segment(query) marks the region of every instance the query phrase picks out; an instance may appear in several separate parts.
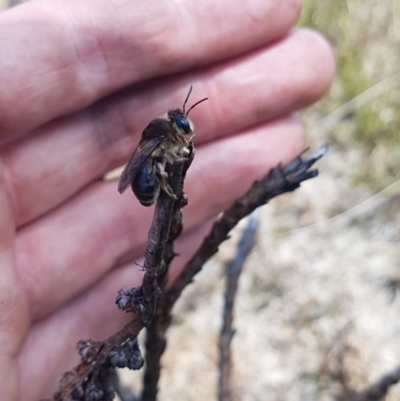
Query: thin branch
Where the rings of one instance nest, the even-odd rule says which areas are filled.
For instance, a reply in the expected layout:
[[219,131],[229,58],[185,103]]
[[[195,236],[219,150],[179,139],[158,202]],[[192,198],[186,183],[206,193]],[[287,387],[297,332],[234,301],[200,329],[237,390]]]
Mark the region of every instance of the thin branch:
[[[161,357],[164,351],[166,342],[165,335],[165,331],[162,323],[163,319],[162,312],[164,308],[164,296],[158,300],[154,317],[146,331],[146,362],[141,401],[152,401],[156,400],[161,369]],[[186,195],[183,191],[184,180],[186,176],[186,173],[192,162],[194,157],[194,150],[192,142],[189,147],[190,153],[188,159],[184,164],[180,189],[176,193],[178,198],[175,203],[169,233],[169,237],[164,250],[164,258],[166,265],[164,273],[159,277],[158,282],[159,287],[164,290],[168,277],[169,266],[176,255],[174,251],[174,242],[181,233],[183,229],[182,208],[187,205],[188,200]]]
[[228,238],[229,231],[244,217],[274,197],[285,192],[292,191],[300,186],[301,182],[314,177],[318,174],[317,170],[307,171],[311,166],[326,153],[328,147],[322,146],[302,159],[301,155],[297,157],[284,168],[280,165],[273,169],[262,179],[254,183],[247,193],[236,201],[230,208],[225,211],[220,219],[215,222],[210,233],[203,241],[199,249],[186,265],[181,274],[172,286],[158,302],[156,315],[154,319],[154,327],[150,326],[148,330],[148,337],[152,336],[151,345],[152,359],[148,362],[152,364],[147,371],[149,393],[143,394],[147,401],[155,400],[157,392],[157,384],[160,373],[160,359],[166,344],[165,336],[172,318],[171,312],[174,304],[187,284],[191,282],[195,274],[200,271],[203,265],[218,249],[219,244]]
[[359,394],[355,394],[351,396],[349,401],[378,401],[384,398],[387,394],[390,389],[390,387],[400,382],[400,365],[396,369],[380,378],[377,382],[367,389]]
[[223,323],[219,343],[219,370],[218,401],[229,401],[231,397],[230,372],[231,364],[231,350],[230,345],[235,332],[232,326],[233,320],[233,309],[239,277],[242,271],[243,265],[255,242],[255,237],[259,224],[259,216],[256,209],[249,217],[248,223],[242,233],[241,239],[237,247],[235,258],[227,265],[226,270],[227,280],[224,309],[223,314]]
[[[150,323],[155,311],[157,299],[160,295],[160,291],[157,281],[158,276],[162,275],[166,264],[163,259],[164,248],[167,242],[175,201],[162,190],[155,206],[154,216],[149,233],[148,245],[146,249],[144,267],[146,271],[143,279],[142,286],[137,288],[120,290],[116,302],[119,308],[128,312],[136,312],[135,318],[121,330],[103,341],[82,340],[78,344],[78,349],[82,359],[81,363],[72,370],[64,374],[60,382],[59,391],[52,397],[56,401],[78,400],[83,401],[112,401],[114,397],[113,375],[110,369],[127,367],[131,369],[140,369],[144,362],[137,341],[137,337],[140,331]],[[168,183],[175,194],[181,187],[183,161],[172,165]]]
[[[163,259],[164,249],[167,243],[175,201],[161,191],[155,210],[152,226],[149,233],[149,240],[145,255],[145,273],[141,287],[120,290],[116,301],[119,308],[128,312],[137,312],[133,320],[121,330],[103,341],[82,340],[77,344],[82,360],[80,364],[72,370],[64,374],[60,382],[60,389],[52,399],[56,401],[78,400],[83,401],[112,401],[115,393],[109,368],[126,367],[133,369],[140,369],[144,362],[137,343],[137,337],[140,331],[151,322],[161,292],[158,286],[158,278],[162,277],[166,264]],[[165,296],[158,318],[158,337],[162,340],[156,343],[162,345],[157,351],[161,355],[165,342],[165,334],[171,319],[171,309],[183,289],[211,256],[217,252],[219,244],[225,240],[230,230],[244,217],[260,206],[279,194],[299,188],[301,182],[317,175],[317,170],[307,171],[314,163],[326,153],[327,147],[321,147],[303,159],[300,155],[285,167],[280,165],[270,171],[262,180],[255,182],[247,193],[224,212],[221,218],[217,221],[199,249],[186,266],[183,272]],[[175,194],[181,186],[183,163],[175,163],[172,168],[169,184]],[[168,256],[173,259],[173,249]],[[184,197],[177,202],[184,203]]]
[[277,167],[271,169],[268,174],[258,181],[254,182],[248,191],[231,205],[214,224],[209,234],[205,238],[197,251],[188,262],[167,293],[169,307],[171,308],[178,298],[185,287],[192,281],[194,276],[199,272],[208,259],[217,252],[220,244],[228,238],[228,234],[233,227],[243,218],[252,212],[258,207],[267,203],[273,198],[281,194],[293,191],[298,188],[303,181],[316,177],[318,174],[318,170],[309,170],[309,168],[327,152],[327,146],[325,145],[312,152],[304,158],[300,155],[290,162],[287,166],[282,167],[280,163]]
[[[142,292],[143,298],[148,306],[146,310],[142,312],[141,318],[145,326],[148,326],[154,314],[156,306],[156,301],[160,294],[158,284],[158,277],[163,275],[166,265],[163,258],[164,250],[168,240],[172,217],[176,201],[171,197],[162,191],[157,201],[155,213],[149,233],[148,240],[148,244],[145,254],[144,268],[146,272],[143,279],[142,288]],[[181,188],[182,174],[184,162],[179,163],[175,163],[172,168],[171,190],[176,194]]]

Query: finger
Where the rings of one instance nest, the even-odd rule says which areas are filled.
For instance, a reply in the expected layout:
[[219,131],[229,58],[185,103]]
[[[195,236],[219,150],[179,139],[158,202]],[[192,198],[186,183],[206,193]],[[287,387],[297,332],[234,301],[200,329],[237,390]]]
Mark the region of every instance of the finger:
[[0,170],[0,209],[1,213],[0,222],[0,399],[4,400],[19,401],[19,381],[17,361],[17,357],[28,330],[29,322],[29,311],[28,304],[17,274],[14,257],[14,233],[15,227],[8,198],[7,199],[3,177],[3,171]]
[[87,106],[105,95],[127,85],[157,76],[165,75],[204,65],[243,53],[275,40],[291,28],[300,12],[300,0],[288,0],[284,2],[278,0],[237,2],[233,8],[230,0],[191,2],[152,1],[148,2],[95,0],[66,2],[60,1],[31,2],[0,15],[0,36],[6,38],[0,52],[1,121],[0,130],[2,139],[31,129],[55,118]]
[[[95,281],[113,266],[118,265],[126,258],[138,257],[142,254],[146,241],[152,210],[141,206],[130,191],[126,196],[119,196],[115,190],[115,182],[94,184],[64,206],[19,231],[16,244],[19,272],[29,297],[32,315],[36,318],[48,313]],[[189,196],[189,205],[185,210],[185,226],[189,229],[217,214],[238,196],[242,194],[254,180],[262,176],[273,166],[281,162],[285,163],[302,150],[304,138],[301,125],[296,118],[288,118],[278,122],[252,129],[240,135],[201,147],[188,174],[185,188]]]
[[334,70],[331,51],[324,39],[310,31],[295,31],[285,39],[266,50],[259,50],[246,57],[225,63],[199,73],[192,73],[178,78],[175,82],[170,79],[162,81],[156,86],[145,86],[140,90],[130,91],[107,100],[86,112],[69,119],[51,124],[30,137],[4,148],[1,153],[9,172],[9,190],[13,195],[14,212],[19,225],[23,225],[55,207],[84,187],[91,181],[120,164],[128,158],[138,140],[138,135],[149,120],[164,112],[174,104],[181,105],[190,82],[195,84],[193,102],[208,94],[211,99],[192,111],[193,119],[197,124],[195,141],[196,145],[290,113],[315,101],[322,96],[329,86]]
[[[68,304],[55,314],[44,319],[34,325],[20,355],[20,380],[23,385],[20,401],[34,401],[48,397],[56,391],[61,374],[75,366],[80,361],[75,345],[80,339],[89,338],[96,340],[103,340],[122,328],[133,317],[116,309],[115,300],[117,292],[124,285],[132,287],[140,286],[143,274],[135,264],[130,263],[112,271],[90,289]],[[186,234],[178,240],[177,248],[180,254],[175,260],[172,269],[172,273],[175,277],[183,267],[186,260],[195,252],[197,245],[206,234],[211,226],[211,221]]]
[[117,269],[105,277],[102,281],[54,314],[36,323],[32,328],[19,358],[20,376],[21,383],[23,383],[20,401],[35,401],[50,397],[57,389],[57,385],[62,373],[71,368],[79,362],[79,357],[76,347],[77,342],[84,338],[91,338],[98,340],[106,338],[123,327],[130,316],[118,310],[115,304],[116,292],[122,287],[121,283],[130,283],[134,286],[138,286],[141,282],[137,267],[131,265],[129,269]]

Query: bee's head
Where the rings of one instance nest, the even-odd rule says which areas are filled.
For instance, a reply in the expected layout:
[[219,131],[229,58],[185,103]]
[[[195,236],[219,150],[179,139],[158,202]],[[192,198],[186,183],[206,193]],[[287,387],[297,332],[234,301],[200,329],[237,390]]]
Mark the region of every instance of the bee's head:
[[180,132],[187,134],[191,134],[193,130],[193,125],[191,121],[185,115],[180,109],[176,109],[174,110],[170,110],[168,113],[168,118],[176,127]]
[[192,122],[188,119],[188,115],[191,110],[196,106],[202,102],[209,99],[205,98],[197,102],[189,108],[189,109],[186,113],[185,107],[188,100],[192,91],[192,87],[191,85],[188,94],[185,100],[183,105],[182,110],[178,109],[172,110],[168,112],[168,117],[171,122],[176,125],[178,129],[186,134],[190,134],[193,130],[193,126]]

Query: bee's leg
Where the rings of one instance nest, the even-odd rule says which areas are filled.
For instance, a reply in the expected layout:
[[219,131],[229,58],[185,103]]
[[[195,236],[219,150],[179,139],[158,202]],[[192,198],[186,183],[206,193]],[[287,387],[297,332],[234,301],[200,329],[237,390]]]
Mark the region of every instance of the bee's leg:
[[174,199],[177,199],[177,197],[173,192],[169,184],[168,183],[168,175],[166,171],[165,170],[165,166],[164,164],[160,162],[156,162],[155,164],[156,170],[156,175],[159,181],[160,186],[168,195]]
[[186,160],[190,154],[190,151],[188,147],[182,147],[179,152],[179,156],[181,156],[184,160],[182,160],[182,161]]

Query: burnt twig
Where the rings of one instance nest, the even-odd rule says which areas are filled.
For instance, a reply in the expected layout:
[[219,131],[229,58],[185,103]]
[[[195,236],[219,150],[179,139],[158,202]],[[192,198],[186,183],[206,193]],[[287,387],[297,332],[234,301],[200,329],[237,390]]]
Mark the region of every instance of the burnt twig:
[[327,152],[327,146],[324,145],[307,155],[306,157],[298,156],[283,168],[280,163],[277,167],[271,169],[268,174],[258,181],[254,182],[248,191],[231,205],[214,224],[209,234],[203,241],[199,248],[182,271],[167,293],[169,307],[171,307],[179,297],[183,289],[191,282],[193,278],[201,269],[207,260],[217,252],[220,244],[228,238],[228,234],[233,227],[243,218],[252,212],[258,207],[267,203],[273,198],[286,192],[291,192],[298,188],[303,181],[316,177],[318,174],[318,170],[309,170],[309,168]]
[[[143,362],[137,342],[137,336],[144,327],[149,325],[154,315],[157,299],[160,295],[159,278],[165,276],[164,249],[168,242],[171,220],[174,210],[175,201],[162,190],[155,209],[152,226],[149,233],[149,240],[145,255],[145,273],[141,287],[120,290],[117,300],[118,307],[127,312],[138,312],[133,320],[121,330],[105,340],[97,342],[90,340],[79,341],[78,347],[82,360],[80,364],[72,370],[64,374],[60,382],[60,388],[52,400],[61,401],[71,400],[90,401],[112,401],[114,394],[111,370],[117,367],[128,367],[132,369],[141,369]],[[279,194],[297,189],[302,181],[315,177],[317,170],[308,171],[314,162],[325,154],[327,147],[322,147],[303,159],[300,155],[285,167],[280,165],[273,169],[262,179],[254,183],[248,192],[231,206],[214,225],[210,233],[204,240],[199,249],[187,264],[184,270],[167,293],[158,313],[158,348],[157,352],[160,356],[165,343],[165,333],[171,319],[171,309],[183,289],[211,256],[217,252],[219,244],[225,240],[230,230],[244,217],[260,206]],[[169,184],[175,195],[181,187],[183,163],[173,163]],[[173,250],[170,246],[168,254],[171,261],[173,257]],[[183,196],[179,201],[179,209],[185,201]],[[157,390],[153,384],[153,395]]]
[[[140,369],[144,362],[137,341],[138,334],[144,327],[149,325],[155,311],[157,298],[161,295],[157,280],[163,273],[165,266],[163,258],[164,248],[167,242],[175,201],[162,190],[156,204],[153,220],[149,233],[149,239],[145,254],[144,267],[146,271],[143,279],[142,286],[137,288],[120,290],[116,302],[119,308],[128,312],[137,312],[136,317],[121,330],[104,341],[95,342],[91,340],[83,340],[78,343],[78,347],[82,360],[80,364],[71,371],[64,374],[60,382],[60,388],[53,399],[57,401],[77,400],[82,401],[112,401],[114,397],[113,374],[111,369],[127,367],[131,369]],[[181,187],[183,162],[176,162],[172,166],[169,178],[169,185],[176,194]]]
[[400,365],[395,370],[385,375],[370,387],[361,393],[355,394],[350,397],[349,401],[378,401],[382,399],[386,396],[388,391],[389,391],[390,387],[400,382]]
[[[167,316],[163,316],[164,304],[164,296],[158,300],[154,317],[146,331],[146,364],[141,401],[150,401],[156,399],[161,368],[160,360],[165,348],[166,342],[164,325],[166,328],[164,320]],[[158,283],[162,291],[166,285],[169,267],[173,259],[176,255],[174,251],[174,242],[183,230],[182,207],[186,206],[188,201],[186,195],[183,191],[183,186],[186,173],[192,162],[194,157],[194,150],[191,142],[189,148],[190,153],[188,158],[183,167],[182,178],[180,188],[177,192],[177,200],[174,206],[168,240],[165,246],[164,253],[164,259],[166,266],[164,273],[159,276]]]
[[[142,288],[142,296],[147,305],[145,310],[141,313],[141,318],[145,326],[148,326],[154,314],[156,306],[156,300],[159,296],[158,278],[163,275],[166,266],[163,257],[165,246],[168,240],[171,222],[174,208],[175,200],[163,191],[162,191],[157,201],[155,213],[149,233],[148,240],[148,245],[146,249],[145,256],[144,268],[146,272],[143,279]],[[172,177],[170,187],[175,194],[180,190],[181,186],[183,166],[184,163],[175,163],[172,168]]]
[[263,179],[254,183],[246,194],[240,198],[229,208],[225,211],[219,220],[215,222],[210,233],[205,239],[198,250],[186,265],[181,274],[172,286],[157,303],[157,312],[152,324],[148,329],[148,352],[151,352],[152,357],[147,359],[149,366],[146,372],[145,386],[148,390],[143,392],[143,401],[154,401],[157,393],[157,384],[160,373],[160,358],[166,346],[165,334],[171,321],[171,312],[174,304],[187,284],[191,282],[195,274],[197,274],[208,259],[217,252],[219,244],[228,238],[229,231],[244,217],[277,195],[294,190],[299,187],[301,182],[314,177],[318,174],[317,170],[307,171],[311,166],[326,153],[327,147],[323,146],[303,158],[299,155],[285,167],[279,165],[271,170]]
[[225,302],[223,314],[223,324],[220,336],[219,345],[219,370],[218,401],[229,401],[231,398],[230,373],[231,363],[231,356],[230,347],[235,331],[232,327],[233,319],[233,310],[239,276],[241,274],[244,262],[254,245],[255,241],[255,235],[258,229],[259,223],[259,218],[256,210],[249,217],[248,223],[242,233],[242,236],[237,247],[235,258],[227,265],[226,270],[227,282],[226,287]]

